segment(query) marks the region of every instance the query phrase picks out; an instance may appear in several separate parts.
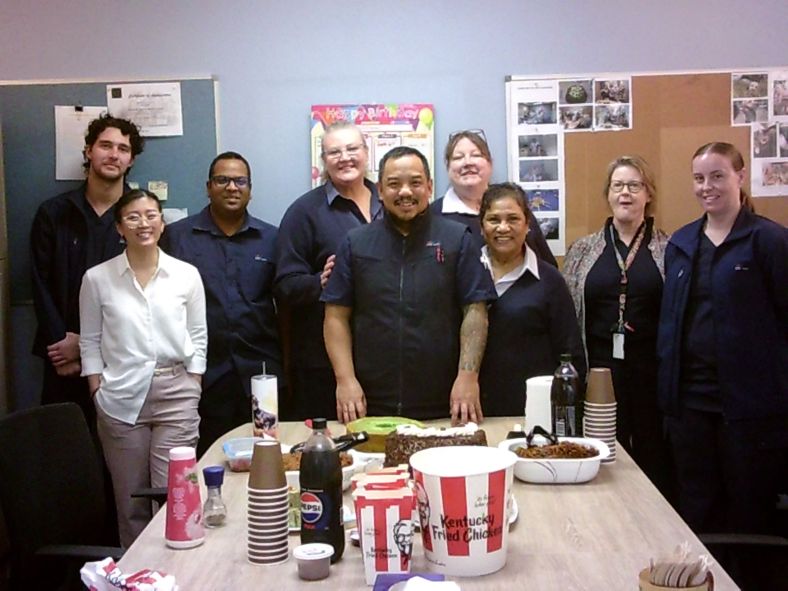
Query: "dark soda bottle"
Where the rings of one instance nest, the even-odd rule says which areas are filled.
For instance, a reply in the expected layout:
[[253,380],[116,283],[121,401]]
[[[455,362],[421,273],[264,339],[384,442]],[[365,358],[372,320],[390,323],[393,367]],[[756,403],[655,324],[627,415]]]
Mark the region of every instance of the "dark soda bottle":
[[335,549],[331,560],[332,564],[342,557],[345,544],[345,535],[342,517],[342,475],[339,454],[332,439],[325,434],[326,418],[316,418],[312,420],[313,432],[303,449],[300,467],[301,537],[301,544],[317,542],[330,544]]
[[551,411],[554,434],[558,436],[575,437],[581,436],[580,420],[581,416],[579,389],[579,374],[572,364],[570,354],[565,353],[560,356],[560,364],[554,374],[551,389]]

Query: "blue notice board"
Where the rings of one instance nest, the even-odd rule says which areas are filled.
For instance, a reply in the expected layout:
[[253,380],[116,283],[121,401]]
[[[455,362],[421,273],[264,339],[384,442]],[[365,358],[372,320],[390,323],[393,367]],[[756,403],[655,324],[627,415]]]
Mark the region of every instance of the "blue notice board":
[[[29,235],[33,217],[40,203],[57,194],[77,187],[80,181],[55,181],[55,130],[54,105],[106,106],[106,84],[121,84],[117,81],[106,82],[43,83],[4,85],[0,82],[0,119],[2,123],[3,151],[5,170],[8,243],[12,305],[27,303],[32,299],[30,275]],[[128,179],[145,189],[151,180],[162,180],[168,182],[168,199],[164,206],[174,208],[188,208],[191,215],[207,204],[205,188],[208,166],[217,153],[217,127],[213,78],[180,80],[183,123],[183,136],[145,138],[145,149],[135,162]]]

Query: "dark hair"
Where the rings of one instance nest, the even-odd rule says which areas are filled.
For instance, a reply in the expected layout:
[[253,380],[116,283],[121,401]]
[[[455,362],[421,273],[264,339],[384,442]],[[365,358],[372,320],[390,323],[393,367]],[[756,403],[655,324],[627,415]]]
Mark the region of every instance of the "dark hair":
[[410,146],[398,146],[387,152],[381,159],[379,165],[379,173],[378,182],[383,183],[383,176],[386,163],[390,160],[394,160],[409,156],[416,156],[421,160],[427,180],[431,180],[430,173],[429,162],[422,152]]
[[247,160],[239,153],[232,151],[226,151],[216,156],[212,161],[209,167],[208,180],[207,182],[210,183],[217,162],[221,160],[239,160],[243,162],[247,169],[247,174],[249,178],[249,185],[251,188],[251,168]]
[[444,155],[445,165],[448,167],[453,153],[460,140],[467,139],[473,143],[480,151],[482,155],[488,162],[492,163],[491,153],[488,145],[484,137],[476,131],[472,130],[465,130],[450,135],[448,142],[445,148]]
[[645,206],[645,215],[649,216],[655,204],[657,196],[657,188],[654,174],[647,162],[643,157],[636,155],[624,155],[615,159],[608,164],[606,175],[606,180],[602,195],[607,199],[609,193],[612,176],[615,171],[621,167],[631,167],[638,171],[649,195],[650,199]]
[[[105,114],[95,119],[89,125],[85,137],[85,146],[89,147],[93,146],[101,134],[108,128],[117,128],[123,136],[128,136],[130,141],[131,153],[133,159],[144,150],[144,141],[136,124],[131,121],[126,119],[113,117],[109,114]],[[83,163],[85,169],[89,169],[89,163],[86,157]]]
[[161,202],[156,194],[150,191],[141,189],[134,189],[122,195],[120,199],[116,203],[114,209],[114,219],[116,223],[120,224],[122,220],[123,209],[131,203],[137,200],[145,198],[149,198],[155,201],[160,213],[162,210]]
[[508,182],[489,185],[482,197],[479,215],[482,222],[487,211],[496,201],[506,198],[513,198],[521,208],[525,216],[526,223],[531,221],[532,213],[528,205],[526,194],[520,186],[514,183]]
[[[736,147],[729,143],[725,142],[710,142],[698,148],[692,157],[692,160],[702,155],[709,154],[716,154],[727,158],[736,172],[742,171],[745,166],[744,159],[741,153]],[[746,190],[742,187],[740,190],[740,202],[742,206],[751,212],[755,212],[754,202]]]

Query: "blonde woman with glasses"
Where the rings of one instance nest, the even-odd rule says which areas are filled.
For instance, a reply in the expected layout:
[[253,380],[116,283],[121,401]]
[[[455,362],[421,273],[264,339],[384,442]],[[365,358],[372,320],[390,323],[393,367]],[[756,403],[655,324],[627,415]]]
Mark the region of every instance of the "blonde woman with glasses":
[[131,498],[131,493],[142,488],[166,486],[169,448],[178,446],[197,446],[199,421],[198,406],[201,393],[201,377],[206,367],[207,333],[203,284],[196,268],[161,251],[157,245],[164,227],[160,202],[154,193],[134,189],[121,197],[115,208],[116,227],[126,243],[126,252],[88,270],[83,279],[80,296],[82,375],[86,376],[97,415],[97,429],[114,488],[121,546],[128,548],[152,517],[150,501]]
[[652,171],[644,159],[638,156],[622,156],[609,163],[603,193],[612,214],[600,230],[575,242],[567,252],[563,272],[574,302],[589,366],[611,368],[617,402],[617,439],[664,494],[670,493],[667,469],[667,446],[664,440],[661,415],[657,406],[656,383],[657,370],[656,338],[664,276],[664,255],[668,237],[664,232],[654,227],[654,219],[649,215],[656,199],[656,188]]

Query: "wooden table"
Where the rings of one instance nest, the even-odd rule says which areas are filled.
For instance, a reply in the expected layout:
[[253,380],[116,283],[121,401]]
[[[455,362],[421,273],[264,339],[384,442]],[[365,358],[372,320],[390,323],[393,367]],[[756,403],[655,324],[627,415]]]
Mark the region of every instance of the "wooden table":
[[[477,578],[455,578],[463,590],[478,589],[512,590],[516,585],[538,590],[587,590],[592,591],[637,589],[638,573],[652,558],[670,552],[678,544],[687,539],[695,553],[709,553],[623,449],[618,447],[616,463],[602,466],[599,474],[592,482],[579,485],[533,485],[514,480],[514,494],[519,507],[519,518],[510,531],[507,564],[497,573]],[[193,549],[174,550],[167,548],[164,541],[165,511],[160,510],[119,563],[126,573],[149,567],[175,575],[181,591],[227,590],[244,591],[301,589],[305,582],[298,579],[295,558],[276,566],[255,566],[246,561],[246,473],[232,473],[227,469],[222,494],[228,508],[228,521],[224,527],[206,530],[205,544]],[[360,550],[348,542],[342,560],[332,567],[329,579],[309,583],[309,588],[367,589]],[[516,419],[486,419],[483,425],[491,446],[503,439]],[[292,443],[305,440],[311,431],[302,424],[286,423],[279,428],[282,441]],[[213,445],[199,461],[200,467],[224,463],[220,440]],[[418,533],[414,538],[413,572],[425,571],[427,567]],[[716,590],[737,589],[736,585],[720,567],[714,565]],[[224,439],[252,435],[250,424],[232,430]],[[332,422],[330,427],[334,436],[344,433],[344,427]],[[300,543],[298,533],[290,536],[290,550]],[[353,507],[346,494],[345,503]]]

